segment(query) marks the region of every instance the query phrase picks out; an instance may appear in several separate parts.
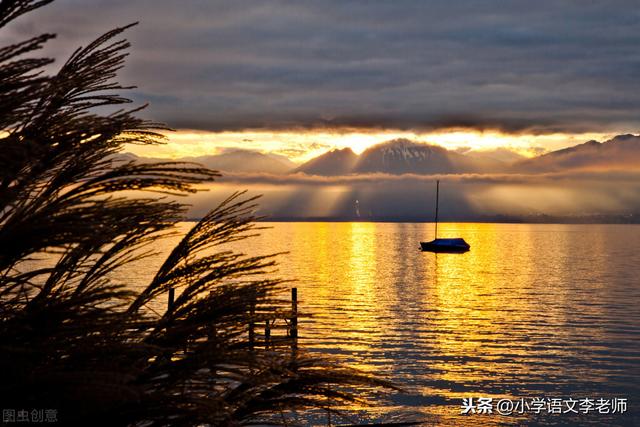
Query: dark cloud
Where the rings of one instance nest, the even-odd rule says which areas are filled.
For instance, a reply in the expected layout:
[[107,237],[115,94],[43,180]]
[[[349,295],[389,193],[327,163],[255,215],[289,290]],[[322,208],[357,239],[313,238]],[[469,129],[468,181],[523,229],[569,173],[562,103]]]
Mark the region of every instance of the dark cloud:
[[56,55],[71,53],[74,47],[115,26],[138,20],[142,23],[127,34],[135,46],[123,79],[140,87],[134,94],[136,101],[152,103],[147,114],[174,127],[214,130],[257,128],[363,127],[425,130],[455,126],[522,132],[636,131],[640,120],[640,57],[638,53],[640,12],[636,0],[587,2],[575,0],[557,1],[446,0],[422,1],[341,1],[306,2],[278,1],[60,0],[3,30],[2,41],[12,41],[44,30],[60,34],[49,52]]

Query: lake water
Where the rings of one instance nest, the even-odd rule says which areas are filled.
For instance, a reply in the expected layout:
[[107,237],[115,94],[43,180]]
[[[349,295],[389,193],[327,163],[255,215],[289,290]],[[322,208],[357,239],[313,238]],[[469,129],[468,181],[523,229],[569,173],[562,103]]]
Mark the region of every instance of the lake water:
[[[237,247],[252,255],[288,251],[280,257],[280,276],[297,279],[301,311],[312,316],[301,320],[300,333],[301,345],[312,351],[334,354],[357,367],[379,374],[405,387],[404,391],[392,396],[385,413],[407,415],[438,425],[488,425],[524,423],[602,425],[640,425],[638,406],[640,397],[640,226],[620,225],[440,224],[439,237],[465,237],[472,250],[464,254],[437,254],[419,252],[418,241],[433,238],[431,224],[383,223],[272,223],[270,229]],[[595,409],[586,414],[533,414],[502,416],[495,414],[459,416],[463,397],[503,399],[561,398],[565,400],[626,398],[629,406],[625,414],[602,414]]]

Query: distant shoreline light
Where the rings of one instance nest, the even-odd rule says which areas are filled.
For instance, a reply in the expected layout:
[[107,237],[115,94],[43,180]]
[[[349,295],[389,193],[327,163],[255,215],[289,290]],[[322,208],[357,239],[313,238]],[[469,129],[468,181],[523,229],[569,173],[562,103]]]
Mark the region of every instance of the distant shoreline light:
[[167,140],[166,144],[151,146],[131,145],[127,150],[141,156],[149,157],[172,158],[218,154],[226,150],[238,148],[282,155],[297,163],[302,163],[325,152],[335,148],[351,148],[357,155],[374,145],[394,139],[403,138],[418,142],[438,145],[450,150],[469,151],[486,151],[498,149],[506,149],[528,157],[594,140],[602,141],[612,138],[616,133],[582,133],[574,134],[558,133],[537,135],[531,134],[511,134],[498,131],[482,131],[463,129],[456,129],[426,132],[383,130],[368,131],[358,130],[299,130],[276,131],[258,130],[216,132],[182,129],[175,132],[165,133]]

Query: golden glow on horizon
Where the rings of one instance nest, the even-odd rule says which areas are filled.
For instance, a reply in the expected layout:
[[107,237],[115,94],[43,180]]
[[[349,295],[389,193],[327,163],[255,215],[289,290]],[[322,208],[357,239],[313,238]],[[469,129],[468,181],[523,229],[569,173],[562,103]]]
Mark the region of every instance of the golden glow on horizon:
[[358,154],[374,145],[398,138],[404,138],[419,142],[439,145],[450,150],[467,149],[482,151],[505,148],[528,157],[546,152],[582,143],[592,139],[603,141],[611,138],[615,134],[597,133],[565,134],[559,133],[542,135],[524,134],[510,134],[497,131],[481,131],[454,129],[422,133],[409,131],[368,131],[358,130],[340,131],[322,130],[214,132],[183,130],[167,133],[167,143],[160,146],[128,146],[127,150],[141,156],[167,158],[174,158],[218,154],[226,149],[239,148],[283,155],[297,163],[302,163],[331,149],[349,147]]

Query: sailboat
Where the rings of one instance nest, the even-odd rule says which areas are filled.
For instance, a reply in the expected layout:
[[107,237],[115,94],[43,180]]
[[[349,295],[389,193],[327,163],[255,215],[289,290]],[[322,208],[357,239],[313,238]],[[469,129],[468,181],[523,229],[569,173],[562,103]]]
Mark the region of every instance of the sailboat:
[[437,252],[460,253],[470,251],[470,245],[462,238],[447,238],[443,239],[437,237],[438,221],[439,195],[439,180],[437,180],[436,195],[435,225],[435,239],[428,242],[420,242],[421,251]]

